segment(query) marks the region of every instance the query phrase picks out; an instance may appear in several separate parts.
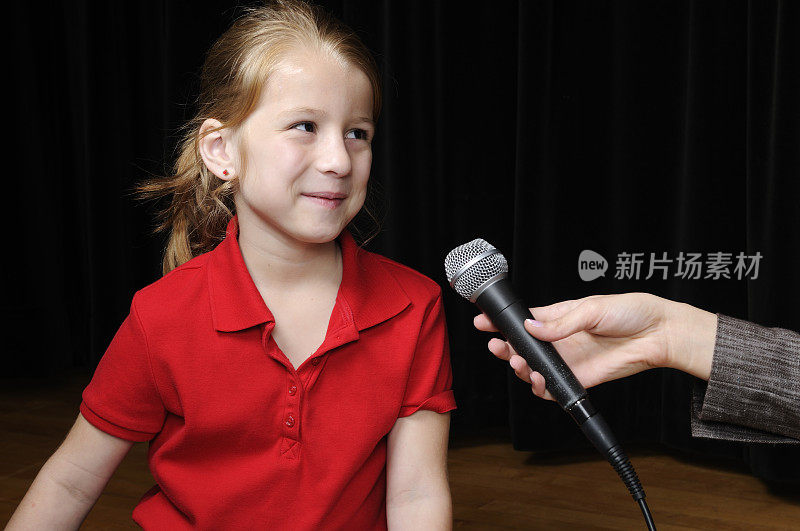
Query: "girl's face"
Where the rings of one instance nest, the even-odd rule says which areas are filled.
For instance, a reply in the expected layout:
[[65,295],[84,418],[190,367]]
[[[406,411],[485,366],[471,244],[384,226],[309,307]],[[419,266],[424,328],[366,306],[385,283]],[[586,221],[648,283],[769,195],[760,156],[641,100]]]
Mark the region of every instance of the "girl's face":
[[324,243],[334,240],[358,212],[364,203],[372,158],[371,143],[374,132],[372,117],[372,91],[367,76],[359,69],[323,53],[300,49],[286,56],[272,74],[256,108],[243,124],[239,148],[246,161],[245,175],[241,175],[241,187],[236,199],[236,207],[240,217],[255,221],[277,239],[308,243]]

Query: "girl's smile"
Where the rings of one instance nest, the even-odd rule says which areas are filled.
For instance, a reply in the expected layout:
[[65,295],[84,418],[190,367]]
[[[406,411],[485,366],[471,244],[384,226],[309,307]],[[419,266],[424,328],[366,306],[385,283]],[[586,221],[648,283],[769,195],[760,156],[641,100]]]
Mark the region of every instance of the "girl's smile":
[[302,196],[326,208],[334,209],[340,206],[347,197],[347,194],[332,192],[312,192],[310,193],[303,193]]

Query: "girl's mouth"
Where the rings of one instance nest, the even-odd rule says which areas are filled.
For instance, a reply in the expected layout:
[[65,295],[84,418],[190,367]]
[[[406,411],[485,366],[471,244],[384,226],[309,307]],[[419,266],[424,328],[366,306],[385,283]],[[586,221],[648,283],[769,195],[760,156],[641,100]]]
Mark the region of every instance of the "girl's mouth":
[[311,193],[304,193],[302,196],[321,206],[330,209],[335,209],[340,205],[347,196],[347,194],[327,192],[315,192]]

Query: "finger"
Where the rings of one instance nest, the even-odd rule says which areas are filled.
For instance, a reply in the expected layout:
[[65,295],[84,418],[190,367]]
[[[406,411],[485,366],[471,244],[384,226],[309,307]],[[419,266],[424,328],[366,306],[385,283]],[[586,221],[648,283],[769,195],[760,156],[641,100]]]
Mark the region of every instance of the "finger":
[[512,348],[504,341],[497,338],[493,338],[489,341],[488,346],[490,352],[500,359],[505,361],[509,361],[511,357],[514,353]]
[[532,370],[530,374],[530,378],[532,385],[532,390],[535,395],[541,398],[544,398],[544,394],[546,390],[544,377],[539,373]]
[[546,388],[546,383],[544,377],[539,373],[531,370],[530,376],[532,387],[533,393],[537,396],[544,399],[552,401],[555,399]]
[[509,363],[512,368],[517,376],[522,380],[528,383],[531,383],[531,370],[528,366],[526,361],[520,356],[515,354],[510,357]]
[[497,328],[492,324],[488,317],[484,314],[480,314],[475,317],[473,321],[476,328],[483,331],[492,332],[496,332]]
[[563,339],[580,331],[587,330],[591,331],[602,319],[605,313],[605,307],[595,298],[588,298],[582,300],[569,311],[554,320],[548,321],[540,321],[526,320],[524,326],[529,333],[538,339],[551,342]]

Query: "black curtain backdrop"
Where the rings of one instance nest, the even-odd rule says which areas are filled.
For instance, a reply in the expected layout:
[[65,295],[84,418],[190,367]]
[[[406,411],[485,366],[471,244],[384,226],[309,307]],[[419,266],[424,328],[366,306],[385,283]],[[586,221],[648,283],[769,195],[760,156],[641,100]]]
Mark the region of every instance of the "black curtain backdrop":
[[[499,1],[489,3],[343,0],[320,2],[354,28],[376,55],[384,76],[385,104],[374,146],[373,182],[381,192],[385,220],[382,233],[368,247],[415,268],[443,284],[459,409],[453,416],[454,432],[509,426],[517,449],[542,451],[585,446],[582,436],[557,406],[539,400],[485,349],[488,337],[471,328],[475,309],[447,288],[441,263],[448,250],[480,235],[510,258],[513,280],[532,306],[599,293],[646,291],[766,325],[800,330],[800,281],[795,273],[800,259],[800,41],[800,4],[787,1]],[[8,25],[6,118],[13,140],[6,173],[11,199],[3,274],[3,375],[43,377],[95,366],[127,312],[133,292],[158,279],[163,238],[150,235],[155,204],[137,204],[130,192],[136,182],[171,165],[177,128],[191,115],[203,53],[236,16],[240,2],[92,2],[77,0],[45,8],[37,3],[16,3]],[[691,379],[672,370],[655,370],[590,390],[591,396],[624,442],[658,442],[689,451],[743,459],[761,478],[800,480],[800,451],[792,447],[751,446],[691,439],[688,426]],[[675,260],[680,252],[762,254],[758,278],[688,279],[656,275],[646,280],[650,254]],[[610,262],[605,276],[587,283],[578,277],[578,255],[589,248]],[[645,253],[640,278],[614,278],[620,253]]]

